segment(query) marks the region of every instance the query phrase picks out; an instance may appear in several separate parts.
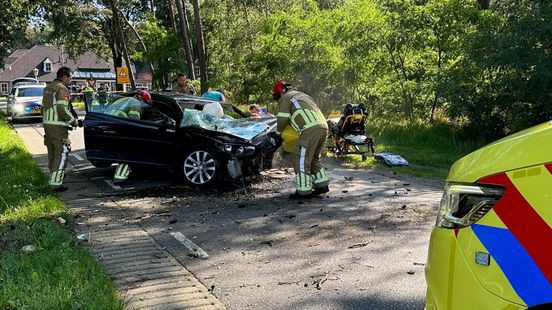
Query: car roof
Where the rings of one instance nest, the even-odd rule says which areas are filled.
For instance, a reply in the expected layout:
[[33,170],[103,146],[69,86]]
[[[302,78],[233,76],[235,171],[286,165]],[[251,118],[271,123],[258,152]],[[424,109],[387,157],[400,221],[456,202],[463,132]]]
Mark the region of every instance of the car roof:
[[42,88],[46,87],[46,84],[17,84],[13,87],[18,88]]

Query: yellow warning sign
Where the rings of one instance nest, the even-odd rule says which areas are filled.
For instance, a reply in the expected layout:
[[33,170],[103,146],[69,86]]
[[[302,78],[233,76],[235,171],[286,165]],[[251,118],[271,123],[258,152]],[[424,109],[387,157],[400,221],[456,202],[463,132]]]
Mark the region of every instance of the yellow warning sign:
[[130,83],[129,76],[129,72],[128,67],[118,67],[116,68],[117,74],[117,84],[125,84]]

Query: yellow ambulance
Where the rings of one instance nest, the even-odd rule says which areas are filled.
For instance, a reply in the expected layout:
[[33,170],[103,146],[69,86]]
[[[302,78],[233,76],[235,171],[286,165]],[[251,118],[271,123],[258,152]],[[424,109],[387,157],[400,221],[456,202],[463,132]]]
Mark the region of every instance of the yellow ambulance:
[[552,309],[552,121],[512,135],[484,147],[458,160],[450,169],[435,226],[432,231],[425,273],[427,284],[426,309]]

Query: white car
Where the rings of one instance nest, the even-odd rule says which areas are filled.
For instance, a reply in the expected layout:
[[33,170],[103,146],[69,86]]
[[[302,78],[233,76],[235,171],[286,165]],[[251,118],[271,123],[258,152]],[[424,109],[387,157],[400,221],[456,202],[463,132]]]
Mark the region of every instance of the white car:
[[14,121],[21,119],[34,118],[42,118],[42,107],[43,91],[46,85],[44,84],[19,84],[14,87],[8,99],[7,108],[7,115],[12,117]]

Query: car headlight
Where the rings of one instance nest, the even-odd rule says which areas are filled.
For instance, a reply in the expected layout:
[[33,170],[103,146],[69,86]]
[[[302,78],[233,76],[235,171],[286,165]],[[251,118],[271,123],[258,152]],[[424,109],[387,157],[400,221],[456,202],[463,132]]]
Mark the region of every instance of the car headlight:
[[13,109],[17,112],[22,113],[24,111],[25,107],[23,104],[19,103],[15,104],[14,103]]
[[500,187],[457,184],[447,184],[441,202],[437,219],[436,226],[443,228],[456,229],[466,227],[476,222],[489,212],[497,202],[504,195],[504,189]]
[[253,146],[242,146],[227,144],[219,144],[218,147],[224,152],[230,155],[241,156],[247,156],[252,155],[255,151],[255,147]]

